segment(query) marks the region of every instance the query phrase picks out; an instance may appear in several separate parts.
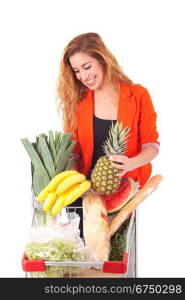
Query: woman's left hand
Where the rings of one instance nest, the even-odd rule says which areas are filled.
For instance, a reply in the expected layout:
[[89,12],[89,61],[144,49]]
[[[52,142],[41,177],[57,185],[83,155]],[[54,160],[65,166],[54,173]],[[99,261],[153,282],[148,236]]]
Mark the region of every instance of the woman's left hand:
[[108,158],[110,158],[112,162],[112,166],[118,169],[120,169],[120,172],[117,173],[117,176],[121,177],[122,176],[129,171],[131,171],[146,164],[150,162],[157,156],[158,152],[158,151],[155,147],[151,146],[147,146],[139,153],[136,156],[129,158],[127,156],[123,155],[112,155]]
[[117,173],[117,176],[121,177],[122,176],[129,171],[131,171],[136,168],[136,167],[132,158],[128,158],[127,156],[121,155],[112,155],[111,154],[110,159],[112,162],[112,166],[118,169],[120,169],[120,171],[121,172]]

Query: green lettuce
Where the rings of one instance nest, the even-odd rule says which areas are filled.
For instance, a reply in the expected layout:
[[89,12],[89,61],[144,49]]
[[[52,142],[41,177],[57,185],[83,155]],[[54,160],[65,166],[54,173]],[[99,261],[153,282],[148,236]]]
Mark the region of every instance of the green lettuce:
[[32,277],[45,277],[63,277],[64,274],[69,273],[72,271],[77,273],[78,269],[79,268],[75,267],[62,266],[62,261],[83,261],[84,257],[82,253],[78,250],[78,246],[75,242],[71,242],[64,240],[56,239],[46,243],[42,243],[34,242],[27,243],[25,251],[26,255],[29,260],[33,260],[40,259],[48,261],[59,261],[61,262],[61,266],[47,266],[45,272],[32,272]]

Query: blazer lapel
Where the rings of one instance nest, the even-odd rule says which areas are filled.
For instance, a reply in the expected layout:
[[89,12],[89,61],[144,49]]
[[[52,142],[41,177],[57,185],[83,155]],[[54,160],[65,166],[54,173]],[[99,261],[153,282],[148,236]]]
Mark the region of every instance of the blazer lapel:
[[136,111],[136,105],[135,98],[133,95],[130,87],[123,84],[120,84],[120,94],[118,106],[118,121],[121,122],[122,122],[123,127],[129,126],[127,127],[131,128],[132,126],[132,125]]
[[81,106],[79,120],[80,131],[79,134],[79,138],[81,146],[83,158],[84,158],[85,170],[86,168],[85,173],[90,167],[93,153],[94,149],[94,145],[93,134],[94,136],[93,129],[93,116],[94,108],[93,93],[90,89],[83,100],[82,99]]

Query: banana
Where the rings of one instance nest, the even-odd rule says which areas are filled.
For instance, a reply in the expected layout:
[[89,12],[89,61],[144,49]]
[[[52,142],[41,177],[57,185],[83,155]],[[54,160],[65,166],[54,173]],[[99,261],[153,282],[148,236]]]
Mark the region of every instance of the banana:
[[86,180],[86,176],[80,173],[75,173],[77,174],[73,174],[64,179],[58,186],[56,190],[56,194],[59,195],[63,193],[72,186],[77,183],[81,183]]
[[54,216],[58,214],[61,210],[63,207],[63,206],[65,199],[70,192],[80,184],[75,184],[72,186],[59,196],[52,208],[51,213],[52,216]]
[[72,175],[78,173],[77,171],[73,170],[67,170],[65,171],[64,171],[60,173],[53,177],[51,181],[49,182],[48,187],[49,192],[51,192],[55,191],[55,190],[60,183],[62,181],[67,177],[70,175]]
[[57,199],[59,197],[55,194],[57,193],[51,192],[50,192],[45,200],[43,208],[43,211],[47,212],[48,211],[49,211]]
[[37,198],[37,202],[41,203],[48,195],[49,192],[54,192],[60,182],[64,179],[70,175],[77,174],[81,174],[74,170],[67,170],[58,174],[54,177],[52,179],[49,183],[39,194]]
[[48,195],[49,191],[48,190],[48,186],[46,186],[39,194],[36,200],[37,200],[37,202],[41,203]]
[[64,204],[63,202],[63,207],[67,206],[73,202],[81,196],[88,190],[90,189],[91,185],[90,181],[87,181],[87,180],[83,182],[79,184],[77,184],[79,185],[70,191],[72,192],[69,192],[65,199]]

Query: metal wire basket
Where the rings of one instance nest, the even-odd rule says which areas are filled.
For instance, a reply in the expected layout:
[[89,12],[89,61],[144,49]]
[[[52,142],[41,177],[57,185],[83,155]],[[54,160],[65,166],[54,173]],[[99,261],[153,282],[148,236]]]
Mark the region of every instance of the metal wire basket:
[[[24,254],[22,260],[22,267],[26,277],[31,278],[55,277],[60,278],[100,278],[105,277],[114,278],[129,277],[131,278],[136,277],[136,214],[137,213],[133,212],[129,219],[129,223],[126,234],[126,244],[125,251],[123,254],[123,261],[107,261],[103,262],[79,261],[59,261],[35,260],[29,260]],[[45,223],[48,216],[42,212],[42,206],[34,202],[33,205],[33,213],[32,226],[38,226]],[[66,207],[66,212],[76,212],[77,209],[82,209],[82,207]]]

